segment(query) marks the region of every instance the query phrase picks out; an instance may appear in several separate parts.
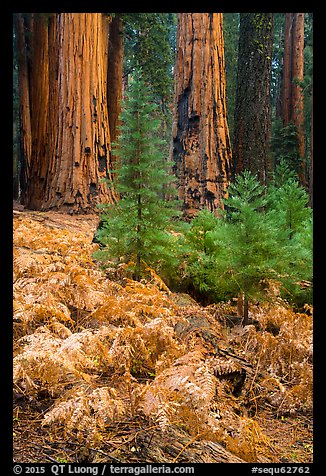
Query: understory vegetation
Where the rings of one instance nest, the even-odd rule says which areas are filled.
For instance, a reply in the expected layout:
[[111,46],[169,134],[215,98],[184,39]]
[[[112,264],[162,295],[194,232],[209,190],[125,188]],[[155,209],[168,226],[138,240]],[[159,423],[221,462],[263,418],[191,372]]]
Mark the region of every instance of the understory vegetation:
[[171,164],[165,161],[159,151],[160,141],[158,137],[159,121],[155,119],[156,107],[138,69],[132,82],[121,118],[121,131],[115,151],[121,162],[116,171],[118,187],[121,197],[118,203],[99,206],[104,211],[101,224],[96,235],[102,247],[94,256],[106,267],[126,265],[135,280],[140,281],[146,268],[151,267],[173,288],[185,291],[191,291],[204,303],[212,303],[242,295],[244,303],[243,315],[244,323],[248,324],[248,301],[267,298],[266,289],[271,281],[278,283],[280,295],[301,310],[304,304],[312,304],[312,209],[308,206],[309,196],[299,183],[296,175],[282,156],[269,186],[263,186],[249,170],[237,175],[228,191],[228,198],[224,200],[224,210],[220,210],[218,217],[205,208],[189,223],[182,222],[174,195],[173,179],[169,171]]
[[[152,269],[148,268],[141,283],[130,279],[124,264],[101,271],[91,256],[99,245],[91,244],[90,221],[49,212],[45,214],[26,211],[14,214],[14,385],[17,401],[15,407],[15,439],[19,439],[26,405],[34,409],[34,419],[41,423],[42,444],[51,448],[51,440],[64,441],[88,449],[88,461],[153,461],[160,462],[219,461],[211,452],[218,451],[221,461],[279,461],[287,448],[284,442],[281,453],[275,435],[270,437],[258,418],[267,411],[282,423],[289,417],[305,423],[312,411],[312,307],[306,306],[304,313],[297,313],[280,297],[278,286],[268,286],[269,302],[248,305],[252,324],[246,327],[234,325],[238,316],[233,300],[202,307],[186,294],[171,292]],[[146,438],[161,435],[153,450]]]

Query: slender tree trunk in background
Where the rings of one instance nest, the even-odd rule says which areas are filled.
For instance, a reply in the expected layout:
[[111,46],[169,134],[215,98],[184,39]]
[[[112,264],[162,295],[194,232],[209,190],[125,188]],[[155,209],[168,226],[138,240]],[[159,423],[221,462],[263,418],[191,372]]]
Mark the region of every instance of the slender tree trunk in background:
[[22,192],[22,200],[24,203],[26,185],[30,169],[32,144],[31,123],[30,98],[29,91],[29,78],[27,56],[26,48],[25,27],[24,17],[21,13],[17,13],[15,17],[15,22],[17,38],[18,62],[19,104],[20,128],[20,153],[22,162],[21,167],[21,172],[20,181]]
[[48,31],[48,19],[40,14],[33,14],[33,28],[31,44],[32,57],[31,62],[30,87],[31,121],[32,148],[31,153],[31,159],[26,189],[25,204],[27,208],[38,209],[42,206],[43,199],[47,184],[47,173],[49,161],[48,125],[49,103],[49,54]]
[[304,131],[303,127],[304,123],[304,99],[302,86],[298,82],[298,81],[302,82],[304,78],[304,13],[294,13],[293,42],[292,73],[293,82],[292,89],[292,98],[291,119],[297,128],[298,136],[298,142],[300,162],[299,171],[299,182],[303,187],[307,187],[307,173],[304,158],[305,154]]
[[195,216],[199,210],[206,207],[217,214],[219,209],[223,208],[222,199],[226,197],[229,182],[231,165],[231,149],[227,119],[225,81],[224,44],[221,13],[179,13],[178,18],[177,45],[177,53],[175,69],[175,104],[174,108],[171,153],[171,159],[175,164],[174,171],[177,177],[177,183],[179,200],[183,203],[184,214],[190,217]]
[[310,156],[310,165],[309,184],[309,206],[312,207],[313,207],[313,112],[312,110],[311,117],[311,140],[310,149],[311,147]]
[[140,281],[141,277],[141,265],[142,251],[143,245],[141,236],[142,228],[141,222],[142,218],[142,212],[141,195],[139,194],[138,196],[137,213],[138,222],[137,227],[137,251],[136,260],[135,275],[135,279],[136,281]]
[[302,88],[298,82],[302,82],[304,78],[304,13],[285,13],[284,40],[284,55],[283,72],[282,95],[282,113],[283,125],[285,126],[292,122],[296,126],[298,137],[298,152],[300,159],[298,174],[300,184],[305,187],[307,186],[307,173],[304,158],[305,150],[303,125],[304,121],[304,98]]
[[283,125],[285,126],[290,123],[291,111],[291,104],[292,90],[291,85],[292,79],[292,41],[293,19],[293,13],[285,13],[284,38],[284,57],[283,61],[282,82],[282,113]]
[[282,26],[280,30],[279,41],[279,47],[283,49],[283,56],[279,59],[280,61],[280,71],[277,77],[276,82],[277,80],[276,95],[276,108],[275,113],[277,118],[282,118],[282,92],[283,94],[282,87],[283,81],[284,67],[284,34]]
[[49,30],[49,96],[48,127],[48,154],[47,185],[43,199],[44,203],[48,202],[50,189],[48,185],[53,178],[55,173],[55,166],[57,158],[58,120],[58,108],[59,100],[58,81],[59,59],[59,47],[57,25],[57,15],[55,14],[50,17]]
[[57,93],[58,103],[50,107],[57,107],[57,142],[55,158],[52,153],[47,200],[42,208],[56,208],[74,213],[94,211],[96,204],[115,201],[115,194],[113,188],[109,188],[101,179],[106,178],[112,181],[110,157],[111,144],[108,118],[106,80],[107,71],[105,59],[107,50],[104,40],[102,14],[94,13],[62,13],[57,15],[57,28],[58,80]]
[[234,160],[234,174],[248,170],[257,176],[261,183],[267,184],[272,167],[269,145],[271,134],[271,100],[270,96],[271,64],[273,37],[273,13],[240,13],[240,20],[239,51],[238,65],[237,88],[235,114],[234,148],[233,152]]
[[116,141],[118,130],[117,130],[119,123],[118,121],[121,110],[122,88],[123,62],[124,49],[123,32],[123,24],[121,18],[115,16],[112,20],[109,30],[109,42],[108,65],[108,100],[109,122],[111,138],[112,143]]

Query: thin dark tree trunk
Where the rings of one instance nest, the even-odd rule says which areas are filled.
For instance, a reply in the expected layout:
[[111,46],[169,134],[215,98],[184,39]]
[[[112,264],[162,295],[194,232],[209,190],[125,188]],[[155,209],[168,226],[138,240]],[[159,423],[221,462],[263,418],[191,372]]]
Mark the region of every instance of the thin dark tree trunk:
[[109,121],[111,140],[113,143],[117,140],[119,121],[119,117],[121,110],[122,88],[123,62],[124,45],[123,34],[123,22],[119,16],[115,16],[110,24],[109,29],[108,67],[108,76],[107,91],[108,101]]
[[141,231],[142,231],[141,227],[142,211],[141,196],[139,193],[138,198],[138,202],[137,215],[138,219],[137,230],[137,251],[136,262],[135,279],[136,281],[140,281],[141,275],[141,264],[142,248]]
[[245,293],[244,297],[243,306],[243,318],[242,325],[244,326],[248,325],[249,319],[249,304],[247,295]]
[[20,175],[21,198],[23,203],[25,202],[25,192],[30,173],[32,142],[31,119],[30,97],[29,72],[27,56],[27,41],[25,33],[26,26],[24,17],[22,13],[16,13],[15,18],[17,39],[18,67],[19,101],[20,135],[20,156],[21,160]]
[[270,95],[271,65],[273,34],[273,13],[240,13],[239,51],[235,119],[235,129],[234,133],[235,139],[233,154],[234,158],[234,175],[248,170],[257,176],[261,183],[266,184],[269,179],[269,175],[272,169],[272,165],[270,153],[271,121],[271,99]]

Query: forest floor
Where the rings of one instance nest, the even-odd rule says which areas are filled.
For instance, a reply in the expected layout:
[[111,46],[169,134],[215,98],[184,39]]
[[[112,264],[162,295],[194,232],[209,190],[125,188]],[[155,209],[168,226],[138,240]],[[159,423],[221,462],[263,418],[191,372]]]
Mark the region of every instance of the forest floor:
[[91,256],[97,245],[91,242],[98,222],[97,215],[70,216],[54,212],[33,212],[14,205],[14,462],[122,462],[126,463],[145,462],[267,462],[310,463],[313,457],[312,422],[312,309],[307,307],[306,313],[296,313],[276,294],[269,304],[251,306],[250,311],[251,324],[243,328],[239,322],[235,301],[203,307],[186,294],[170,292],[153,270],[148,270],[148,278],[139,284],[128,277],[123,266],[118,271],[112,267],[103,272]]

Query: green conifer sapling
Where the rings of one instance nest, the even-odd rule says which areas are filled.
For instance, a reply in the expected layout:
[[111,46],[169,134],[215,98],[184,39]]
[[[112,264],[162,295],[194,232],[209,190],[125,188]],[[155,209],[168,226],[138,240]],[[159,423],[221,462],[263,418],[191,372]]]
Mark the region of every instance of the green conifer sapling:
[[134,261],[134,278],[140,281],[143,263],[159,271],[172,262],[176,255],[175,249],[178,245],[176,236],[171,232],[175,226],[174,219],[179,214],[173,200],[165,201],[162,196],[172,194],[171,185],[173,180],[168,171],[171,166],[162,155],[159,128],[161,122],[157,118],[157,108],[152,100],[150,92],[141,75],[141,70],[136,70],[120,117],[121,121],[120,134],[114,153],[119,158],[120,164],[116,171],[117,175],[117,189],[120,194],[120,200],[115,204],[107,204],[101,207],[104,212],[102,216],[103,226],[97,233],[97,238],[105,246],[94,255],[98,259],[104,261],[112,258],[116,263]]

